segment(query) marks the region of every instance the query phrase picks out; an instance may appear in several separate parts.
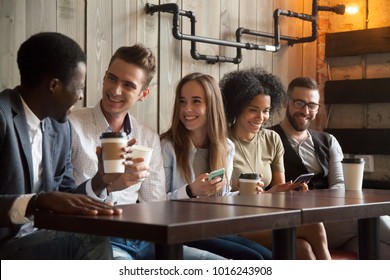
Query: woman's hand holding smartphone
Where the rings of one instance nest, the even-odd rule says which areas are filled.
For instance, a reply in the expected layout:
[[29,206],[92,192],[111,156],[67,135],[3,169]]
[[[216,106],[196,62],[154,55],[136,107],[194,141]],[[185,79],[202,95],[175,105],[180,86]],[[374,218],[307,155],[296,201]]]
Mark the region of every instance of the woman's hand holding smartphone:
[[[211,172],[210,173],[208,179],[210,181],[216,178],[220,178],[220,180],[216,183],[218,183],[224,179],[225,168],[224,170],[224,168],[220,168],[222,169],[215,170]],[[222,196],[222,195],[224,191],[224,187],[221,187],[216,189],[215,196]]]
[[[295,184],[297,183],[301,183],[299,184],[305,183],[307,185],[311,179],[315,174],[313,173],[309,173],[305,174],[302,174],[300,175],[295,179],[293,183]],[[293,190],[298,191],[302,190],[302,185],[301,185]]]
[[222,169],[215,170],[209,173],[204,173],[199,175],[190,185],[191,191],[194,196],[204,197],[211,196],[218,196],[223,194],[224,188],[226,185],[226,181],[224,178],[225,169],[221,168]]

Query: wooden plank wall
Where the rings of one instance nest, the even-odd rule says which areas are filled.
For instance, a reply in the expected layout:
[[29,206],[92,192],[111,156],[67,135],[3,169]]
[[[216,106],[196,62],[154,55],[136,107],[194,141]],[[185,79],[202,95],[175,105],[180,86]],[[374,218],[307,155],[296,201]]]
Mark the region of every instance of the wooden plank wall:
[[[337,104],[328,106],[328,113],[326,127],[333,129],[341,128],[356,129],[379,129],[390,128],[390,103],[367,103],[365,104]],[[352,56],[332,57],[325,57],[327,70],[323,69],[323,72],[327,71],[327,80],[373,79],[382,78],[390,78],[390,52],[382,53],[364,54]],[[355,15],[345,15],[341,17],[331,13],[328,14],[328,21],[332,24],[329,24],[327,32],[331,33],[370,29],[390,26],[390,5],[388,1],[372,0],[353,0],[358,5],[360,12]],[[388,166],[390,166],[390,156],[384,155],[376,154],[374,158],[374,165],[375,169],[374,173],[364,173],[364,180],[390,181]],[[345,0],[340,1],[334,0],[320,0],[320,4],[327,5],[346,4],[350,2]],[[371,95],[368,89],[364,94]],[[354,49],[353,44],[349,48]]]
[[[207,73],[218,79],[231,70],[254,66],[261,66],[279,76],[286,86],[290,79],[303,74],[315,77],[316,43],[299,44],[289,48],[283,40],[281,50],[277,53],[273,53],[261,51],[243,50],[243,62],[238,65],[227,63],[208,64],[204,61],[196,61],[190,57],[190,41],[181,41],[174,39],[171,32],[173,15],[166,13],[147,15],[144,10],[145,4],[176,3],[180,9],[194,11],[197,20],[196,27],[197,35],[213,38],[235,41],[235,31],[239,27],[268,32],[273,32],[273,12],[276,8],[311,13],[311,0],[298,1],[268,0],[116,0],[0,0],[0,90],[9,87],[13,87],[19,83],[19,77],[16,61],[16,53],[21,43],[32,34],[43,31],[57,31],[65,34],[76,40],[87,53],[87,84],[85,98],[78,106],[93,106],[101,99],[102,80],[111,56],[118,46],[142,43],[153,50],[157,56],[159,63],[158,72],[151,84],[152,92],[144,102],[140,102],[130,112],[159,132],[163,132],[170,124],[175,87],[179,79],[190,72],[197,71]],[[281,34],[292,36],[310,35],[310,26],[300,21],[283,17],[281,21]],[[235,56],[236,48],[198,43],[197,47],[200,54]],[[242,40],[259,44],[272,44],[272,40],[250,36],[246,36]],[[190,34],[190,21],[186,18],[180,22],[181,33]],[[278,117],[272,122],[278,122]]]

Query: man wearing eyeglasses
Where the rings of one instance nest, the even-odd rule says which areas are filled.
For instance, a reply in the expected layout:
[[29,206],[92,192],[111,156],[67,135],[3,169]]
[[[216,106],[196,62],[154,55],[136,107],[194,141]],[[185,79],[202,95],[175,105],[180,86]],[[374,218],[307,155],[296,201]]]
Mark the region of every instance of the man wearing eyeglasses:
[[293,180],[301,174],[314,172],[315,176],[309,182],[309,189],[340,188],[344,187],[343,175],[341,161],[343,157],[342,149],[335,137],[327,133],[309,129],[311,122],[315,119],[320,107],[319,101],[320,97],[316,81],[307,77],[298,77],[291,81],[287,89],[288,98],[285,103],[286,111],[284,120],[279,124],[271,128],[279,134],[282,140],[285,150],[284,161],[286,181]]
[[[270,128],[274,130],[280,135],[285,150],[284,159],[285,173],[286,181],[293,180],[301,174],[313,172],[315,175],[308,184],[310,189],[337,188],[344,188],[344,182],[341,161],[343,157],[342,149],[335,137],[327,133],[309,129],[310,124],[315,118],[320,108],[319,101],[320,97],[316,81],[307,77],[298,77],[290,82],[287,92],[288,98],[285,103],[286,109],[285,119],[277,125]],[[356,220],[338,222],[324,223],[327,233],[328,243],[329,249],[340,249],[357,253],[357,224]],[[390,216],[382,216],[380,219],[380,241],[381,259],[390,259]]]

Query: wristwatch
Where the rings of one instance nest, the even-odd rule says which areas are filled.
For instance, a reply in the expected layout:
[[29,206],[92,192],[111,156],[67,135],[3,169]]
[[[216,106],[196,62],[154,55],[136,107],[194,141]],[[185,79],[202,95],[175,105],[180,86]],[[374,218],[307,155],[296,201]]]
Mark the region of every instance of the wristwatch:
[[195,198],[196,196],[193,195],[190,185],[188,185],[190,184],[186,185],[186,191],[187,195],[191,198]]

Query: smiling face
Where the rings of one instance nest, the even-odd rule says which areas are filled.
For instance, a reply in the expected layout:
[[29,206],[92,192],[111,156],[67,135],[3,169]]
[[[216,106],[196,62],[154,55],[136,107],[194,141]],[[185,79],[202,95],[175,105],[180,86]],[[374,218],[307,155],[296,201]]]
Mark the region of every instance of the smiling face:
[[52,94],[48,97],[46,101],[47,105],[46,107],[47,111],[46,115],[62,123],[67,120],[67,116],[70,112],[74,104],[79,100],[83,99],[83,93],[85,85],[86,69],[86,64],[83,62],[79,62],[69,83],[65,85],[60,81],[56,79],[52,81],[51,86],[51,90]]
[[180,120],[186,128],[190,131],[194,133],[206,133],[207,114],[206,95],[204,89],[200,83],[192,80],[187,82],[182,86],[180,94]]
[[312,103],[319,103],[320,96],[318,90],[301,87],[295,87],[290,93],[289,101],[286,110],[286,117],[293,128],[297,131],[304,131],[309,128],[310,124],[315,118],[318,112],[319,111],[310,111],[307,105],[303,107],[304,108],[299,109],[294,106],[293,100],[300,100],[306,102],[307,104]]
[[120,59],[116,59],[112,63],[106,73],[103,82],[103,95],[101,103],[102,110],[106,117],[110,115],[112,116],[125,115],[136,102],[144,99],[149,92],[149,89],[143,89],[144,83],[144,74],[143,70],[134,64],[130,64]]
[[257,94],[251,101],[247,106],[245,106],[242,112],[238,117],[234,126],[235,132],[238,137],[242,139],[251,140],[269,118],[271,99],[269,95],[261,94]]

